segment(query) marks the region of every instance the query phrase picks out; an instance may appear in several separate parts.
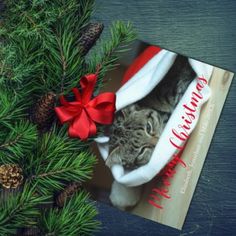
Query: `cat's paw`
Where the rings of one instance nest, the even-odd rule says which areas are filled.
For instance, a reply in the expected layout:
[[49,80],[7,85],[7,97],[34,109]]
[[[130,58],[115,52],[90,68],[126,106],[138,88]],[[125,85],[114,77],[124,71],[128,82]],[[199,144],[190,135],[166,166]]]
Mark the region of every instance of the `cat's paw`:
[[140,199],[141,195],[142,186],[134,187],[127,187],[122,184],[121,184],[116,181],[114,181],[112,185],[110,197],[110,199],[113,205],[119,209],[124,210],[128,207],[132,207],[136,205]]

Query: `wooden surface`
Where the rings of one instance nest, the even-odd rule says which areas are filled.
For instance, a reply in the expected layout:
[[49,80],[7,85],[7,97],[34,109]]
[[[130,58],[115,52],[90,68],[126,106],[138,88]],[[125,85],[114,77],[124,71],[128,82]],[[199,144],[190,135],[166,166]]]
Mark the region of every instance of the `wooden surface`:
[[[132,21],[137,29],[141,39],[150,43],[157,44],[163,47],[214,65],[236,72],[236,5],[235,1],[190,1],[186,0],[182,1],[147,0],[143,1],[133,0],[124,1],[118,0],[97,0],[97,11],[94,19],[99,20],[104,22],[106,26],[113,20],[120,19]],[[103,224],[103,230],[95,235],[152,235],[171,236],[175,235],[184,236],[200,236],[205,235],[218,236],[227,235],[232,236],[236,234],[236,140],[236,128],[235,124],[236,116],[236,83],[234,79],[209,150],[186,220],[182,232],[148,220],[119,211],[102,204],[98,204],[100,212],[99,218]]]

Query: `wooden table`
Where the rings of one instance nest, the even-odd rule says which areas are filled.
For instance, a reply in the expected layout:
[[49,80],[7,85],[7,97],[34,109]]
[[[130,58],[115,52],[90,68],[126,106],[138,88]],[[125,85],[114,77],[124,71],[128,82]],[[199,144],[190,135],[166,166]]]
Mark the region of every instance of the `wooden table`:
[[[190,1],[186,0],[182,1],[170,0],[172,1],[148,0],[143,1],[133,0],[124,1],[118,0],[97,0],[97,8],[94,20],[103,21],[107,27],[114,20],[119,19],[132,21],[139,34],[139,38],[150,43],[160,45],[160,46],[214,65],[236,72],[236,6],[235,1],[202,1]],[[160,235],[167,236],[178,235],[185,236],[189,235],[193,236],[210,235],[215,236],[230,235],[235,235],[236,227],[236,125],[236,81],[233,82],[221,116],[200,177],[182,232],[129,214],[128,214],[98,203],[100,214],[98,218],[103,222],[103,230],[95,235]],[[104,33],[104,38],[108,33],[107,28]]]

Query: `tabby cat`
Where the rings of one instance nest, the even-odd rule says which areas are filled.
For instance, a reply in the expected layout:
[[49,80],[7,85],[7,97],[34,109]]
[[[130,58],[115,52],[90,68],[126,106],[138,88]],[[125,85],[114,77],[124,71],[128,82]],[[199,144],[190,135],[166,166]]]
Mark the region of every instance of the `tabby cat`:
[[114,123],[110,128],[110,149],[111,151],[105,165],[110,167],[115,164],[121,164],[126,169],[135,169],[149,162],[150,158],[158,140],[171,114],[183,95],[188,86],[196,76],[196,75],[189,63],[188,58],[180,55],[178,55],[173,65],[160,83],[154,88],[152,92],[143,99],[134,104],[128,106],[117,113]]

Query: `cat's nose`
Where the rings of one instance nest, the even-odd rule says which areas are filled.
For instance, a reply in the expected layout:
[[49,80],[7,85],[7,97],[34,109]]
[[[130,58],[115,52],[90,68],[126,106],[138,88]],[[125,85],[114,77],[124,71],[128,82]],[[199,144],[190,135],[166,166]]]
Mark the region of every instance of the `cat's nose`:
[[154,136],[154,137],[151,138],[150,143],[153,147],[154,146],[156,145],[159,138]]

